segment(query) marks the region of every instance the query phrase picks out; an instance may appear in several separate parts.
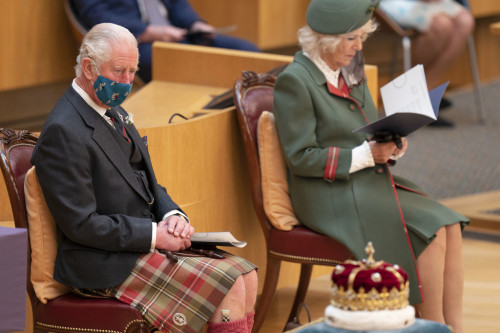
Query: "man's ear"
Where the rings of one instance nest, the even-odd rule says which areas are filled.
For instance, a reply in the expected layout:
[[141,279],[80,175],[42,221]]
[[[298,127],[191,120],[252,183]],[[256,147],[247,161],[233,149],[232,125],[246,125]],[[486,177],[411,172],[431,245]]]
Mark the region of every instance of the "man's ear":
[[94,71],[93,69],[94,65],[91,59],[86,57],[81,60],[82,72],[86,79],[88,80],[92,80]]

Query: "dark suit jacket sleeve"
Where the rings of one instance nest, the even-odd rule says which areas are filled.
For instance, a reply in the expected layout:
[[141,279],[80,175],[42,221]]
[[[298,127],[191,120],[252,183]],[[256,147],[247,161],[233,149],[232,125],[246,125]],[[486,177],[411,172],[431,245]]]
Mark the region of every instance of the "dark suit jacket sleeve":
[[128,29],[136,38],[142,34],[148,25],[142,21],[140,12],[137,0],[72,0],[79,16],[83,24],[90,28],[97,24],[106,22],[120,25]]
[[168,11],[168,16],[171,23],[175,26],[183,28],[188,29],[197,21],[203,21],[200,17],[194,10],[190,4],[188,0],[162,0]]
[[[63,124],[56,122],[43,129],[32,159],[47,203],[60,230],[73,244],[109,252],[148,252],[151,246],[152,228],[152,219],[141,215],[144,208],[148,206],[130,188],[125,187],[123,177],[113,175],[114,168],[108,159],[90,137],[91,130],[75,123]],[[67,108],[64,112],[71,112]]]
[[[106,22],[118,24],[126,28],[137,38],[144,32],[148,24],[142,21],[141,15],[137,0],[73,0],[77,12],[83,24],[90,28],[97,24]],[[174,26],[182,28],[189,29],[194,22],[202,20],[192,7],[187,0],[162,0],[168,12],[168,17],[170,21]]]

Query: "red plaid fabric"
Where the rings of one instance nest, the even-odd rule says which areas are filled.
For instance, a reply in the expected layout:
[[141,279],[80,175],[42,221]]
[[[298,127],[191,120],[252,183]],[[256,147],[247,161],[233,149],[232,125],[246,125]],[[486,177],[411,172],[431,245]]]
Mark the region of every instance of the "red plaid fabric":
[[165,255],[155,252],[143,256],[137,261],[136,266],[126,280],[120,285],[107,291],[121,301],[137,308],[151,325],[164,332],[199,332],[213,314],[216,308],[230,289],[239,276],[254,270],[256,266],[242,258],[223,252],[225,259],[214,259],[206,257],[188,257],[178,256],[178,263],[173,263],[166,259]]

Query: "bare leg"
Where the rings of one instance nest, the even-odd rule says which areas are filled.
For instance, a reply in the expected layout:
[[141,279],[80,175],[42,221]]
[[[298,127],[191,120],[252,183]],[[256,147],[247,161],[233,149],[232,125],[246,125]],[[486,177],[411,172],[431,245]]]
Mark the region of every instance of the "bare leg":
[[247,274],[243,275],[244,280],[246,289],[245,298],[245,313],[249,313],[254,311],[256,301],[257,297],[258,287],[258,280],[257,273],[254,269],[253,271]]
[[446,244],[446,231],[444,227],[436,233],[436,237],[431,243],[420,255],[417,260],[417,264],[423,291],[424,302],[417,305],[415,307],[421,318],[435,321],[445,324],[443,312],[443,290],[444,292],[443,280],[445,264]]
[[444,14],[435,16],[431,24],[429,31],[422,33],[414,40],[412,56],[415,64],[419,63],[424,65],[429,88],[433,88],[438,84],[441,77],[452,62],[462,51],[468,37],[472,32],[474,27],[474,19],[468,11],[464,10],[453,19]]
[[417,263],[423,290],[424,298],[424,302],[417,305],[415,307],[421,318],[440,322],[452,326],[454,333],[463,333],[462,313],[463,303],[463,295],[464,271],[462,253],[462,237],[459,223],[443,227],[437,232],[436,237],[417,259]]
[[[215,311],[214,315],[209,320],[209,322],[222,322],[222,310],[229,309],[230,311],[230,317],[231,321],[238,320],[244,318],[248,312],[252,312],[255,304],[257,293],[257,275],[255,270],[238,278],[228,293],[224,298]],[[245,303],[241,301],[245,299]]]
[[445,320],[448,325],[452,326],[454,333],[463,333],[463,327],[462,317],[463,303],[464,272],[462,250],[462,237],[460,225],[458,223],[446,227],[446,236],[447,242],[444,279],[444,297],[443,301],[444,309],[444,314]]

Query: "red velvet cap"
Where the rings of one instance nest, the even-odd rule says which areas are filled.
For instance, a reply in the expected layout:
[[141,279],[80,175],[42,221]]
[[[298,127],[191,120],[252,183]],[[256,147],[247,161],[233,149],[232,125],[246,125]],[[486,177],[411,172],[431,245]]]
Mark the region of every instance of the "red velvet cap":
[[332,305],[345,310],[365,310],[402,309],[408,305],[409,288],[408,275],[402,268],[397,265],[392,265],[383,261],[376,262],[373,258],[374,250],[370,241],[365,249],[369,257],[360,261],[353,261],[349,260],[342,264],[336,266],[332,274],[332,280],[333,284],[332,293]]

